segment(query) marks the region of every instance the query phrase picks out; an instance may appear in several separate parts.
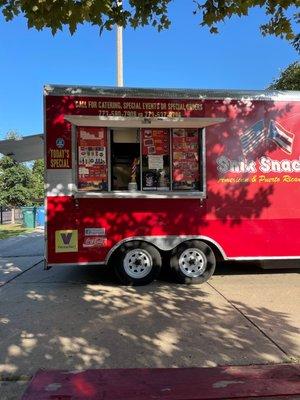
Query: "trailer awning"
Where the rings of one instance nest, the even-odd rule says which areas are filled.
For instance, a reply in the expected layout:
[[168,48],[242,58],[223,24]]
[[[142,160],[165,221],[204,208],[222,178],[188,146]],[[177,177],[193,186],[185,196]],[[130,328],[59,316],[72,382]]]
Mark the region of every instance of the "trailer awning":
[[114,117],[75,115],[69,115],[64,118],[76,126],[82,126],[118,128],[126,127],[127,128],[192,128],[201,128],[224,122],[225,118],[205,118],[207,117],[199,118],[186,117],[170,118],[167,117],[163,118],[153,117],[149,118],[145,117]]
[[38,134],[36,135],[26,136],[19,139],[9,139],[0,141],[0,152],[4,155],[9,156],[17,162],[23,162],[35,160],[44,158],[44,134]]

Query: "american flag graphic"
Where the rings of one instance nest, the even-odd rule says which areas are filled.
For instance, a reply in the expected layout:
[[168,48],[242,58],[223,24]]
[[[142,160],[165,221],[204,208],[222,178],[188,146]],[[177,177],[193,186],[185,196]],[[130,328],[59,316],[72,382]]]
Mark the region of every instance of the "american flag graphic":
[[273,120],[271,120],[269,126],[269,130],[267,138],[273,140],[285,153],[290,154],[292,153],[292,150],[294,138],[295,135],[293,133],[289,132],[284,128],[277,122]]
[[266,132],[264,121],[265,120],[260,120],[246,130],[240,137],[243,153],[246,156],[250,153],[261,143],[265,141],[267,137]]

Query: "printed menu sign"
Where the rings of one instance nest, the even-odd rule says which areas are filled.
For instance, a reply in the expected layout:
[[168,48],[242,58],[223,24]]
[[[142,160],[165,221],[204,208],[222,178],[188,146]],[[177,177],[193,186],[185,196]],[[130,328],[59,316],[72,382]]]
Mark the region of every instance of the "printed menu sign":
[[164,164],[163,155],[149,155],[148,158],[148,168],[151,170],[163,170],[164,166]]
[[90,190],[107,190],[107,133],[106,128],[86,127],[78,127],[78,183],[79,189]]
[[199,190],[199,135],[197,129],[173,129],[173,139],[172,143],[173,157],[173,190]]
[[169,131],[161,129],[142,129],[142,140],[143,155],[169,155]]

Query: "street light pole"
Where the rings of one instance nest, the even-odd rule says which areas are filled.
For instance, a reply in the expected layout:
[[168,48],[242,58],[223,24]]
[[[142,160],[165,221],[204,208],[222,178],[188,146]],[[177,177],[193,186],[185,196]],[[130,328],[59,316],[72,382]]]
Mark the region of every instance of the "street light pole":
[[[124,86],[123,73],[123,27],[118,25],[117,24],[116,31],[117,51],[117,85],[118,87],[122,87]],[[117,0],[117,2],[118,6],[122,6],[122,0]]]

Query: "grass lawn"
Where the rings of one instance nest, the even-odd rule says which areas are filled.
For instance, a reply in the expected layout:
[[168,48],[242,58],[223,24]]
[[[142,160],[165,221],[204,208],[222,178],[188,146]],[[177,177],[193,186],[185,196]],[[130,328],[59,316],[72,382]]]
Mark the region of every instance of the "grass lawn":
[[26,228],[24,227],[20,224],[7,224],[3,225],[0,225],[0,240],[26,233],[32,232],[35,229],[31,228]]

